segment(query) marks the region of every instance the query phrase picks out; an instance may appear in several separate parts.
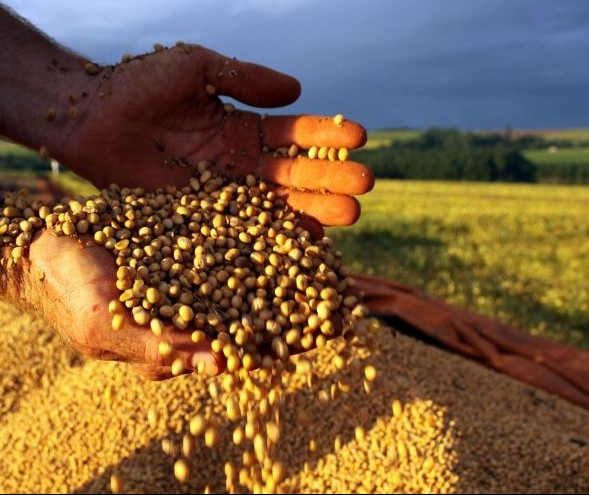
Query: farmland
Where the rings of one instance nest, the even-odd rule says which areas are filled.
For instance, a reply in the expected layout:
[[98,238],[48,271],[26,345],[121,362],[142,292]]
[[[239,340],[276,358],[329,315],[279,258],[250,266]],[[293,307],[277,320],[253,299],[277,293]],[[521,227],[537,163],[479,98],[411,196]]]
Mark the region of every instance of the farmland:
[[456,304],[529,330],[534,334],[589,348],[589,187],[534,185],[457,183],[439,182],[379,180],[373,192],[361,198],[363,213],[358,223],[349,228],[330,229],[329,235],[333,236],[354,271],[385,277],[416,286],[429,293]]
[[524,156],[534,163],[541,164],[555,164],[564,165],[572,163],[577,164],[584,164],[589,163],[589,148],[585,147],[581,147],[579,148],[549,149],[529,150],[524,152]]
[[[421,130],[411,129],[388,129],[384,130],[372,130],[368,132],[368,140],[365,148],[374,148],[383,145],[387,145],[393,142],[401,142],[414,139],[421,134]],[[576,142],[589,142],[589,128],[587,129],[571,129],[549,130],[520,130],[511,132],[514,137],[520,137],[524,135],[531,134],[537,135],[546,139],[557,140],[562,140]]]
[[368,140],[364,148],[372,149],[381,146],[386,146],[396,142],[402,142],[417,138],[421,132],[417,130],[396,130],[393,129],[389,130],[384,130],[370,131],[368,134]]
[[502,182],[531,182],[561,184],[589,184],[589,130],[581,129],[557,131],[524,131],[480,132],[433,128],[425,130],[376,130],[368,133],[368,141],[364,149],[353,153],[353,158],[371,166],[376,176],[380,178],[426,180],[456,180]]
[[[531,161],[540,165],[565,164],[589,164],[589,147],[580,145],[572,148],[559,148],[526,150],[523,155]],[[405,142],[417,138],[421,133],[420,131],[411,129],[393,129],[389,130],[377,130],[368,132],[368,138],[365,148],[371,149],[396,143]],[[576,144],[589,142],[589,129],[566,129],[564,130],[542,130],[518,131],[513,133],[514,137],[519,137],[529,133],[537,135],[546,139],[568,141]]]
[[[524,156],[531,161],[539,165],[566,164],[589,164],[589,147],[585,145],[589,140],[589,129],[566,129],[562,130],[542,130],[514,131],[513,136],[517,138],[527,134],[532,134],[540,136],[548,140],[564,141],[576,145],[572,148],[560,148],[556,147],[543,149],[533,149],[524,151]],[[368,132],[368,139],[364,149],[372,149],[397,143],[403,143],[420,137],[421,131],[413,129],[391,129],[389,130],[376,130]]]

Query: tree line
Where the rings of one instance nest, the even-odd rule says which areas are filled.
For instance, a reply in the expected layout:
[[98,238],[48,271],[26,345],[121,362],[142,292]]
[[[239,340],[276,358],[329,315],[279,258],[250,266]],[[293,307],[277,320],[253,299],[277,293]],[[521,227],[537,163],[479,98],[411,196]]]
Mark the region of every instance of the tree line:
[[557,145],[561,147],[573,146],[571,142],[548,140],[539,136],[527,135],[515,138],[511,134],[462,132],[454,129],[429,129],[413,140],[393,142],[389,145],[373,149],[359,150],[353,153],[353,159],[365,163],[371,167],[376,177],[382,178],[467,181],[516,182],[589,183],[589,164],[539,164],[531,162],[521,152],[526,149],[542,149]]

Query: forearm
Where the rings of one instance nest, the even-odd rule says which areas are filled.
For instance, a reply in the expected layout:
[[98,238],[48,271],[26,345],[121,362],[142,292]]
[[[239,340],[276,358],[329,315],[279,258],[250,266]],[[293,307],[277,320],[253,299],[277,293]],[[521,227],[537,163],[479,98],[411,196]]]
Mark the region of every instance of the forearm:
[[97,83],[92,75],[85,72],[84,68],[86,61],[83,57],[68,51],[43,35],[33,27],[17,17],[5,7],[0,4],[0,96],[0,134],[14,141],[36,150],[45,147],[50,156],[60,159],[61,148],[69,132],[88,105]]

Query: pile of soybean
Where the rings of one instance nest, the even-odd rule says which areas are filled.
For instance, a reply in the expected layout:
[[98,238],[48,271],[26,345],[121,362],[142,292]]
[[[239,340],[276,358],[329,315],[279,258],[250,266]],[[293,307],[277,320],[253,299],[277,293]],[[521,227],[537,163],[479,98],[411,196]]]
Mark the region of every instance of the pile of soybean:
[[[119,298],[109,302],[113,331],[123,331],[124,319],[131,317],[137,325],[148,326],[159,339],[158,350],[163,359],[171,360],[172,373],[177,376],[196,365],[178,356],[165,333],[166,324],[176,332],[189,332],[195,345],[209,340],[213,351],[224,356],[227,370],[220,387],[213,382],[207,387],[212,398],[221,397],[225,417],[236,423],[232,433],[233,443],[244,449],[240,464],[226,464],[226,490],[276,493],[283,478],[283,466],[272,454],[280,435],[280,410],[283,388],[291,373],[306,377],[311,388],[318,381],[309,362],[301,359],[296,365],[289,356],[327,345],[327,341],[342,334],[344,347],[334,357],[342,368],[348,356],[345,343],[360,344],[368,324],[360,319],[366,311],[352,292],[354,281],[327,237],[316,241],[298,222],[299,218],[265,183],[247,175],[241,183],[211,173],[207,162],[198,163],[198,173],[185,188],[168,187],[149,193],[139,188],[121,188],[115,184],[95,196],[66,198],[51,208],[23,192],[3,198],[0,228],[3,244],[11,245],[11,257],[5,262],[9,270],[25,255],[35,229],[48,228],[57,236],[75,236],[89,244],[101,246],[113,254]],[[194,415],[178,449],[171,440],[161,446],[169,454],[183,453],[174,465],[174,476],[181,482],[188,482],[191,473],[187,461],[196,448],[196,439],[202,435],[206,446],[213,449],[219,441],[218,415]],[[121,492],[125,481],[113,474],[111,490]],[[369,367],[366,372],[366,388],[376,378],[376,371]],[[149,425],[157,424],[159,410],[149,410]],[[335,385],[328,393],[333,397],[340,389]]]
[[[1,307],[6,325],[0,337],[5,353],[0,365],[1,405],[0,492],[155,492],[356,493],[549,492],[585,493],[589,487],[589,414],[558,399],[526,387],[469,362],[392,333],[376,321],[363,318],[365,311],[351,291],[354,282],[328,239],[314,241],[268,187],[249,176],[242,184],[211,175],[204,163],[190,186],[147,194],[144,190],[112,187],[93,198],[71,198],[51,208],[21,194],[5,199],[0,229],[5,244],[14,244],[12,264],[25,254],[32,230],[46,226],[59,235],[87,236],[114,254],[120,298],[108,306],[117,330],[125,313],[160,336],[164,324],[173,324],[176,332],[190,331],[196,343],[207,337],[228,360],[228,372],[213,379],[196,373],[161,383],[146,383],[124,364],[87,362],[65,347],[45,326],[8,306]],[[181,375],[187,363],[174,361],[174,372]],[[161,354],[174,353],[162,339]]]
[[[349,362],[339,370],[333,362],[333,347],[339,339],[299,357],[311,361],[321,390],[328,390],[332,384],[348,383],[350,391],[322,401],[303,379],[295,379],[283,393],[282,432],[274,454],[283,466],[282,492],[316,493],[587,493],[589,486],[589,412],[459,357],[399,334],[395,338],[385,326],[373,334],[374,348],[353,347]],[[186,460],[191,475],[183,484],[172,476],[175,461],[182,458],[182,441],[195,414],[215,416],[224,410],[219,397],[212,399],[207,389],[212,382],[221,388],[223,377],[208,379],[199,375],[182,376],[163,382],[146,382],[126,364],[75,360],[63,343],[42,323],[0,301],[0,342],[4,351],[0,366],[0,493],[109,493],[112,474],[124,481],[124,493],[202,493],[206,488],[219,493],[226,491],[225,463],[240,464],[244,450],[232,443],[233,422],[220,416],[216,448],[207,448],[202,437],[196,438],[194,452]],[[379,371],[370,393],[364,391],[362,369],[370,364]],[[158,411],[157,419],[148,420],[148,411]]]

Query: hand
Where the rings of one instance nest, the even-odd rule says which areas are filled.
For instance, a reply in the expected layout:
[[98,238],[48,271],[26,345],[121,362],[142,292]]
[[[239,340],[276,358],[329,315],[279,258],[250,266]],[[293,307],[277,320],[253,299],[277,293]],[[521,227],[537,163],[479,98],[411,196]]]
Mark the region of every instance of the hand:
[[156,189],[167,184],[185,185],[200,160],[209,160],[216,171],[234,176],[253,174],[277,185],[292,207],[326,225],[347,225],[356,221],[361,210],[353,195],[365,193],[373,187],[374,180],[369,168],[357,163],[301,158],[275,157],[262,151],[296,144],[303,150],[314,145],[353,149],[364,144],[366,137],[364,129],[354,122],[346,121],[340,126],[335,125],[332,118],[312,116],[262,116],[257,113],[243,111],[227,112],[218,95],[230,96],[246,104],[261,107],[273,107],[289,104],[297,99],[301,88],[295,79],[258,65],[236,61],[200,46],[183,45],[135,58],[94,76],[95,88],[89,91],[87,107],[79,115],[64,143],[61,160],[100,188],[112,183]]
[[[224,357],[213,354],[208,344],[194,344],[191,340],[191,332],[174,329],[171,325],[167,327],[163,336],[157,338],[148,327],[139,327],[128,314],[122,327],[116,331],[112,329],[108,305],[112,299],[117,299],[119,294],[115,286],[116,268],[112,255],[103,248],[95,246],[87,247],[80,241],[64,236],[57,237],[50,231],[45,231],[31,244],[28,260],[21,260],[23,275],[20,283],[21,303],[41,311],[41,316],[61,334],[65,341],[83,355],[93,358],[122,361],[133,364],[139,373],[149,379],[158,380],[172,377],[171,362],[180,356],[187,365],[186,373],[196,370],[198,361],[204,361],[207,374],[214,375],[224,371]],[[164,358],[158,353],[158,344],[162,339],[170,342],[176,350],[172,357]]]
[[[216,172],[240,177],[251,173],[273,184],[294,209],[315,220],[310,232],[319,237],[322,225],[347,225],[355,222],[361,210],[354,196],[369,191],[375,182],[369,168],[357,163],[277,157],[265,151],[295,144],[304,150],[312,146],[353,149],[362,145],[367,137],[363,128],[348,120],[338,127],[331,118],[307,116],[263,116],[252,112],[227,110],[218,95],[231,96],[243,103],[260,107],[277,107],[296,101],[301,88],[295,79],[254,64],[239,62],[199,46],[185,45],[139,57],[92,75],[83,57],[61,47],[0,5],[0,92],[0,134],[54,157],[101,188],[111,183],[155,189],[170,184],[185,186],[199,161],[208,160]],[[83,247],[75,240],[44,232],[31,244],[29,257],[7,273],[0,264],[0,292],[16,303],[38,311],[81,353],[103,359],[115,359],[134,363],[143,374],[153,378],[169,377],[171,360],[162,360],[156,348],[160,339],[128,320],[120,331],[112,331],[107,302],[116,298],[115,265],[109,253],[95,247]],[[189,334],[167,328],[165,335],[190,367],[194,356],[205,361],[211,374],[222,372],[225,363],[206,346],[193,346]]]

